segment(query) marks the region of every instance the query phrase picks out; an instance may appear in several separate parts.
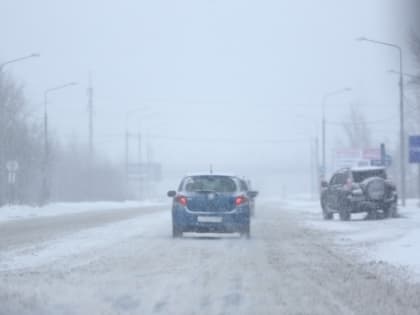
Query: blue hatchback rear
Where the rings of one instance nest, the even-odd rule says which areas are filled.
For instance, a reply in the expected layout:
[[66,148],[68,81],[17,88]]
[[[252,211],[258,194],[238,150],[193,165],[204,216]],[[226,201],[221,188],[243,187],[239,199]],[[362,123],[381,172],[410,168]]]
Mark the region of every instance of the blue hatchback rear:
[[222,175],[196,175],[184,177],[182,180],[177,191],[169,191],[168,196],[173,198],[172,214],[173,238],[181,237],[183,232],[207,232],[230,233],[237,232],[248,238],[250,237],[250,198],[254,198],[257,193],[241,191],[238,178],[234,176]]

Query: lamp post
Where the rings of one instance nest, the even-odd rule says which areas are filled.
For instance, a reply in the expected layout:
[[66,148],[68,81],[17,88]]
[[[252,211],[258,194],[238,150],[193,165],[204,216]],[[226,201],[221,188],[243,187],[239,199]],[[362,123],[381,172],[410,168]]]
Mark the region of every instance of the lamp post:
[[44,93],[44,153],[43,174],[42,187],[41,200],[41,204],[45,204],[48,201],[50,192],[49,191],[49,181],[48,183],[49,177],[49,156],[50,154],[49,149],[48,126],[48,95],[53,92],[64,89],[68,87],[77,85],[77,82],[71,82],[51,88],[45,90]]
[[25,56],[21,57],[11,60],[5,62],[0,64],[0,73],[3,70],[4,66],[8,65],[9,64],[25,60],[30,58],[39,57],[40,57],[40,54],[38,53],[32,53],[32,54]]
[[403,60],[403,52],[401,46],[396,44],[382,41],[375,40],[364,37],[361,37],[356,40],[358,40],[389,47],[396,49],[399,53],[399,63],[400,67],[399,72],[400,78],[399,82],[400,102],[399,108],[400,116],[400,161],[401,183],[401,196],[402,206],[405,206],[406,198],[406,188],[405,184],[406,180],[405,162],[405,138],[404,115],[404,83]]
[[[402,73],[403,75],[404,76],[411,79],[414,82],[418,82],[420,76],[408,73]],[[420,200],[420,164],[417,164],[418,172],[418,196]],[[399,71],[393,70],[392,69],[388,71],[389,73],[394,74],[400,75],[401,74]]]
[[322,179],[325,179],[326,169],[326,121],[325,108],[328,98],[332,96],[348,92],[352,90],[351,88],[340,88],[342,89],[335,90],[324,95],[322,105],[322,169],[323,167],[322,174]]

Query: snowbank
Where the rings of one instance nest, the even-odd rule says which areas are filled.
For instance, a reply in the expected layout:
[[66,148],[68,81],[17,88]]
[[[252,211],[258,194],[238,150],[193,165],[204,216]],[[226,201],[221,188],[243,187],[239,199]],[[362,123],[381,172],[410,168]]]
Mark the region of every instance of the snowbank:
[[322,219],[321,209],[318,201],[313,201],[309,199],[286,200],[287,208],[293,211],[299,211],[302,216],[305,225],[312,228],[330,233],[334,236],[335,241],[339,244],[345,246],[347,250],[352,250],[361,254],[369,261],[385,262],[395,266],[407,268],[416,274],[416,280],[420,280],[420,208],[417,207],[418,200],[408,200],[406,208],[400,207],[399,210],[401,217],[396,219],[384,219],[372,221],[365,220],[365,214],[356,214],[352,215],[352,221],[348,222],[339,221],[337,215],[333,221],[326,221]]
[[[127,220],[95,228],[91,228],[56,239],[53,239],[14,250],[0,253],[0,272],[8,271],[17,269],[34,268],[53,262],[57,260],[79,255],[81,253],[86,253],[83,259],[78,260],[82,264],[90,259],[88,253],[92,253],[97,250],[108,247],[130,238],[151,235],[155,235],[157,227],[161,227],[163,222],[169,218],[168,212],[157,212]],[[124,203],[125,204],[136,204],[136,202],[130,203]],[[62,259],[61,265],[66,264]],[[169,226],[166,231],[170,231]]]
[[102,202],[89,202],[67,203],[54,203],[41,207],[37,207],[21,205],[0,207],[0,222],[38,217],[54,216],[92,211],[105,210],[103,211],[127,208],[145,207],[149,207],[166,205],[166,203],[154,201],[137,201],[111,202],[106,201]]

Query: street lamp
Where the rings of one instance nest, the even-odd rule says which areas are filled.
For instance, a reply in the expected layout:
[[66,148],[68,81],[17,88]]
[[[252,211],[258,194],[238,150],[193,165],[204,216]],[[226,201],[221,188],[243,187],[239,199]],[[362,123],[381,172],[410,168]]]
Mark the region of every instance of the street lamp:
[[323,98],[322,107],[322,169],[323,167],[322,174],[322,179],[325,179],[326,169],[326,125],[325,108],[328,98],[332,96],[352,91],[352,89],[347,87],[346,88],[342,88],[325,94]]
[[[419,78],[419,76],[418,75],[410,74],[405,72],[404,74],[403,72],[403,76],[405,76],[414,80],[418,80]],[[401,75],[400,74],[400,73],[401,72],[392,69],[388,70],[388,73],[395,74]]]
[[3,67],[9,64],[25,60],[30,58],[39,57],[40,57],[40,54],[38,53],[32,53],[32,54],[18,58],[11,60],[8,61],[0,64],[0,73],[3,69]]
[[51,88],[45,90],[44,93],[44,157],[43,174],[42,191],[41,200],[42,204],[45,204],[49,198],[49,185],[48,181],[49,177],[49,154],[50,154],[49,150],[48,127],[48,110],[47,112],[48,104],[48,95],[53,92],[77,85],[77,82],[70,82],[68,83]]
[[405,140],[404,115],[404,83],[403,60],[403,52],[401,46],[392,43],[375,40],[364,37],[357,38],[357,40],[390,47],[398,50],[399,54],[399,59],[400,67],[399,71],[400,79],[399,85],[400,89],[400,104],[399,108],[400,114],[400,156],[401,186],[401,195],[402,205],[405,206],[406,196],[405,177],[406,179],[405,164]]
[[[414,82],[418,82],[420,76],[408,73],[402,73],[403,75],[404,76],[411,79]],[[420,164],[417,164],[418,168],[418,188],[419,198],[420,196]],[[387,71],[389,72],[388,73],[400,75],[400,72],[392,69]]]

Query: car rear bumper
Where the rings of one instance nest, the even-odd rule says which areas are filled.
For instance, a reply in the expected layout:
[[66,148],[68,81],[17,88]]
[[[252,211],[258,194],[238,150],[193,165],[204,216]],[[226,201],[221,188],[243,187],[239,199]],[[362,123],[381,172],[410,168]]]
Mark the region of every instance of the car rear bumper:
[[245,226],[249,225],[250,221],[250,211],[249,206],[242,206],[244,207],[239,207],[232,211],[228,212],[198,212],[190,211],[183,207],[173,207],[172,214],[173,224],[183,231],[202,232],[239,232],[243,230]]
[[368,212],[368,211],[377,209],[377,210],[381,209],[385,209],[389,208],[392,204],[397,204],[397,200],[396,196],[391,198],[379,201],[367,200],[350,200],[351,210],[352,213]]

